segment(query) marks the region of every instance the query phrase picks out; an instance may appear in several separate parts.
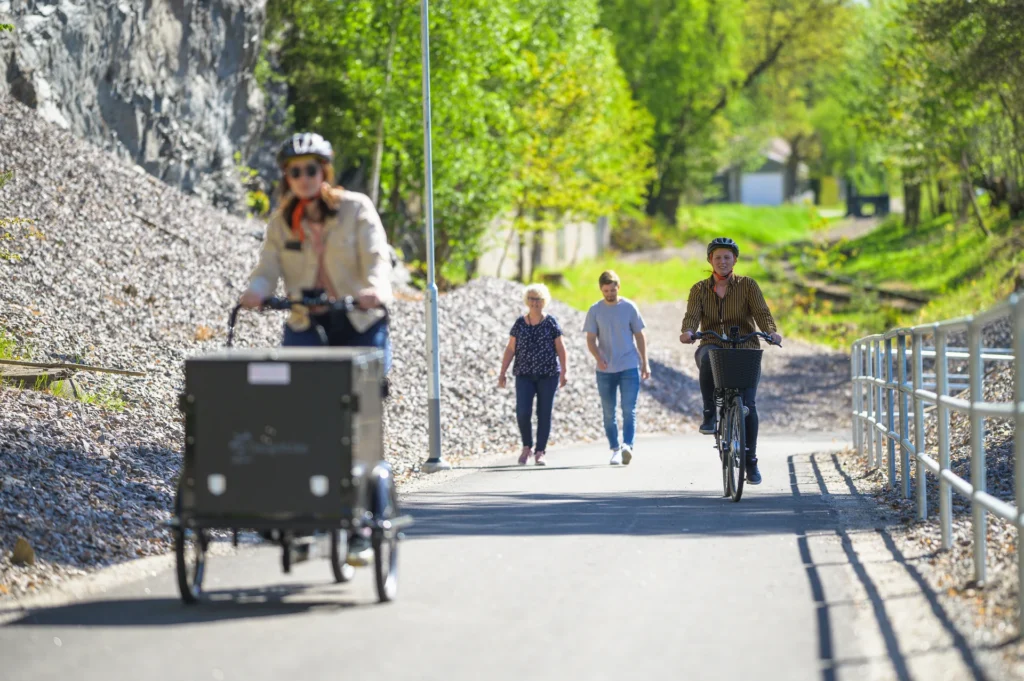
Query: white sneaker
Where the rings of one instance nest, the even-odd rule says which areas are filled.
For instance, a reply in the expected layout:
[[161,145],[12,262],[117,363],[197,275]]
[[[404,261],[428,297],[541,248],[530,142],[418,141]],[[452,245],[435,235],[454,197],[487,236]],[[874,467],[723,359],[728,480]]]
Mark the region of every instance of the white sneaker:
[[629,465],[631,461],[632,457],[632,449],[630,445],[624,444],[621,448],[621,461],[623,465]]
[[612,450],[612,455],[609,463],[612,465],[619,465],[623,463],[623,458],[621,449]]

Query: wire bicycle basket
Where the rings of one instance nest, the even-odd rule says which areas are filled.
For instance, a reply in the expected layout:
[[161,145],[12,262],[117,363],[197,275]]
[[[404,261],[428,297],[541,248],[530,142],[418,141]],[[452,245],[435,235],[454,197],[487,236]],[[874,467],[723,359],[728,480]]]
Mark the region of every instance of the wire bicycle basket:
[[760,377],[763,350],[746,348],[722,348],[714,347],[708,352],[715,386],[718,390],[734,389],[743,390],[757,387]]

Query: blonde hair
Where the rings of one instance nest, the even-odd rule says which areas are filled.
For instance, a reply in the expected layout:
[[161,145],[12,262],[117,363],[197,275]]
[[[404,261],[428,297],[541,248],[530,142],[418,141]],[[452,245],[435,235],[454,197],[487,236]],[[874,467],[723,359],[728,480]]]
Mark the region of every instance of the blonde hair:
[[532,293],[544,299],[545,305],[551,301],[551,295],[549,290],[546,285],[539,283],[533,283],[526,287],[523,294],[523,301],[529,308],[528,300],[527,300]]

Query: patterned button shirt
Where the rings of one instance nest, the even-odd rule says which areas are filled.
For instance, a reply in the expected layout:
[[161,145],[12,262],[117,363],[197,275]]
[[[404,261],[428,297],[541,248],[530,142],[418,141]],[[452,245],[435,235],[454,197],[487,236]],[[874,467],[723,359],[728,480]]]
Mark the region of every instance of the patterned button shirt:
[[[716,294],[714,276],[698,282],[690,289],[686,312],[681,327],[681,332],[712,331],[728,337],[731,326],[739,326],[739,336],[745,336],[755,331],[755,322],[762,332],[771,334],[777,332],[777,327],[761,291],[755,280],[749,277],[733,275],[729,278],[726,296],[722,299]],[[723,347],[722,341],[706,337],[700,340],[701,346],[711,344]],[[755,348],[760,346],[759,339],[754,338],[736,347]]]

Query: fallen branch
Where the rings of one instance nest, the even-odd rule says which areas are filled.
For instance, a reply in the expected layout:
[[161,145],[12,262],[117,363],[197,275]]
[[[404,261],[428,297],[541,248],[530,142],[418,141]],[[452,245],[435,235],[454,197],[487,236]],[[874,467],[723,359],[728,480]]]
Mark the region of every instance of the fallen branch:
[[47,363],[0,359],[0,365],[6,365],[18,367],[30,367],[40,369],[62,369],[74,371],[87,371],[125,375],[132,376],[146,376],[145,372],[141,372],[80,364],[70,363]]
[[141,215],[133,212],[130,212],[129,214],[152,228],[157,230],[173,238],[180,240],[186,244],[191,245],[190,241],[185,237],[179,235],[161,226]]

